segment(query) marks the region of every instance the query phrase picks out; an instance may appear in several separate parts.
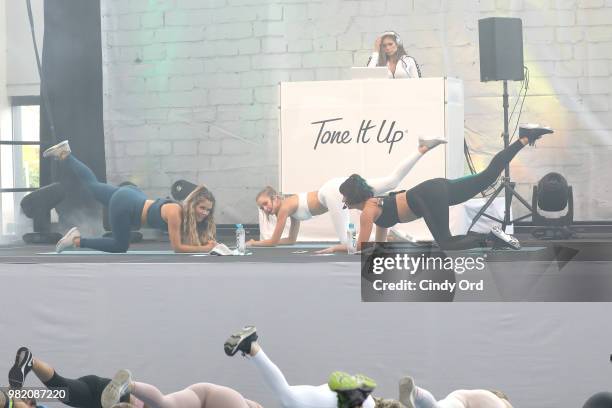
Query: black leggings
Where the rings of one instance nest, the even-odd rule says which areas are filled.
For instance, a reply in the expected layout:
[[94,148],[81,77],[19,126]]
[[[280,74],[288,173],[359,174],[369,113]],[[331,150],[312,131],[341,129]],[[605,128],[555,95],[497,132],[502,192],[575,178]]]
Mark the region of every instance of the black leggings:
[[[72,407],[83,408],[101,408],[101,395],[105,387],[109,384],[111,380],[107,378],[99,377],[95,375],[89,375],[73,379],[64,378],[55,372],[52,378],[43,384],[49,389],[60,388],[67,388],[67,399],[60,401],[64,404]],[[129,394],[121,398],[121,402],[129,402]]]
[[505,167],[524,146],[518,139],[517,141],[495,155],[486,169],[479,173],[453,180],[439,178],[426,181],[405,192],[409,206],[416,216],[423,217],[439,248],[449,250],[459,250],[486,246],[486,234],[471,233],[467,235],[452,236],[449,229],[449,207],[465,202],[495,182]]

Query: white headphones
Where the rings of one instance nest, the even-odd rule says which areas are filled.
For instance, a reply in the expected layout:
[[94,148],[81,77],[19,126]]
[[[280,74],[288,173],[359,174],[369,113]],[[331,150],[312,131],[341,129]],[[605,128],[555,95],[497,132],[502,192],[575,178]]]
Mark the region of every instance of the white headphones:
[[394,31],[386,31],[381,34],[381,37],[388,36],[393,36],[395,39],[398,46],[401,45],[402,45],[402,40],[399,34]]

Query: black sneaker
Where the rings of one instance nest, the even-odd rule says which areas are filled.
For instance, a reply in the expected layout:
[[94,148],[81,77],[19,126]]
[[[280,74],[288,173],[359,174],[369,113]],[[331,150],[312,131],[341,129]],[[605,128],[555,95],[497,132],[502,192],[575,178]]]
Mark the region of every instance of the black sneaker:
[[20,347],[17,352],[14,364],[9,371],[8,376],[9,383],[11,388],[15,389],[19,389],[23,387],[23,384],[27,375],[32,369],[32,364],[33,356],[30,350],[26,347]]
[[521,249],[520,241],[511,235],[507,234],[498,226],[494,226],[491,230],[489,237],[492,242],[493,240],[493,248],[499,249],[502,248],[511,248],[517,250]]
[[243,355],[250,354],[251,348],[251,344],[258,339],[258,337],[255,326],[246,326],[239,331],[231,335],[225,343],[224,346],[225,353],[229,356],[235,355],[239,350]]
[[522,124],[519,128],[519,138],[527,137],[529,141],[529,146],[534,146],[536,140],[540,139],[544,134],[554,133],[553,129],[549,127],[541,126],[538,124]]

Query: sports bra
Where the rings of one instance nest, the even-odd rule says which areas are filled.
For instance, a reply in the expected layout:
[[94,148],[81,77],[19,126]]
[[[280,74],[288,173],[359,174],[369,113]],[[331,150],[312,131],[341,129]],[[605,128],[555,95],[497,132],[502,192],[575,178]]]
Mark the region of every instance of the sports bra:
[[296,220],[303,221],[310,219],[312,216],[308,207],[307,192],[303,192],[298,194],[298,207],[295,212],[290,217]]
[[392,192],[385,196],[380,196],[374,197],[379,199],[379,206],[382,210],[381,214],[374,222],[374,224],[380,227],[385,228],[389,228],[399,223],[400,222],[399,217],[396,199],[396,195],[404,192],[407,190],[400,190],[402,191]]
[[168,231],[168,225],[163,219],[161,215],[161,210],[162,206],[168,203],[175,203],[175,201],[171,199],[165,198],[161,198],[155,200],[151,205],[148,210],[146,220],[148,226],[159,229],[163,231]]

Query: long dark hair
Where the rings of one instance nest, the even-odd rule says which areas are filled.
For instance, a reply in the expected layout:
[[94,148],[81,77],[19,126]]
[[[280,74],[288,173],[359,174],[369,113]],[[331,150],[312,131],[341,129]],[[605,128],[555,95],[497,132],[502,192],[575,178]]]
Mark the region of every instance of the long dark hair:
[[336,391],[337,395],[337,408],[353,408],[362,406],[365,401],[368,397],[372,391],[367,391],[359,389],[351,389],[353,390],[340,391]]
[[374,196],[373,188],[367,184],[366,180],[357,174],[353,174],[340,185],[339,190],[341,194],[345,196],[345,203],[348,205],[352,205],[363,202]]
[[383,34],[378,54],[378,59],[377,66],[387,66],[388,58],[384,50],[382,42],[383,38],[389,37],[393,39],[397,46],[397,51],[396,53],[398,61],[402,64],[405,70],[408,71],[408,67],[407,64],[403,58],[404,57],[412,58],[414,60],[417,70],[419,78],[422,76],[419,64],[417,63],[415,58],[408,55],[405,49],[402,41],[398,34],[393,32],[388,32]]

